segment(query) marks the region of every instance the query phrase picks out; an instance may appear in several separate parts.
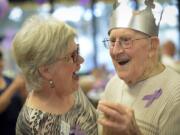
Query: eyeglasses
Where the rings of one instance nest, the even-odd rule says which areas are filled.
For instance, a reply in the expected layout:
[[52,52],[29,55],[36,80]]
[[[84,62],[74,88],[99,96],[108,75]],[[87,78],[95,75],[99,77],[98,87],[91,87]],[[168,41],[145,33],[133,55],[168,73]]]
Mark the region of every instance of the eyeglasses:
[[77,49],[72,52],[73,53],[68,54],[64,57],[57,60],[62,60],[63,59],[67,61],[70,61],[72,58],[73,63],[77,63],[79,58],[80,53],[79,52],[79,44],[77,44]]
[[137,39],[123,38],[117,41],[115,40],[105,38],[102,42],[104,43],[105,48],[109,49],[110,47],[114,47],[116,42],[120,43],[118,44],[121,45],[122,48],[127,49],[132,47],[133,43],[133,41],[138,40],[147,39],[151,37],[152,36],[146,36],[148,37],[137,38]]
[[80,53],[79,52],[79,44],[77,44],[77,49],[74,51],[73,52],[71,55],[71,57],[73,61],[73,63],[77,63],[79,58]]

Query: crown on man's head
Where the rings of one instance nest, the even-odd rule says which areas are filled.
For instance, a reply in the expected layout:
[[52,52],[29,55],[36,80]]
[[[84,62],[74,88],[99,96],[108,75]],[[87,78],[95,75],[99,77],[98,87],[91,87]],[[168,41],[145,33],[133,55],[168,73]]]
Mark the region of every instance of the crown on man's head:
[[[142,10],[134,10],[127,5],[127,0],[116,0],[116,1],[113,5],[113,10],[112,15],[110,19],[110,27],[109,32],[114,28],[131,28],[135,30],[140,31],[147,34],[151,36],[158,36],[160,22],[162,17],[163,10],[159,11],[161,12],[155,12],[155,13],[151,10],[155,9],[155,7],[154,0],[145,0],[145,2],[146,8]],[[159,14],[158,17],[154,14]]]

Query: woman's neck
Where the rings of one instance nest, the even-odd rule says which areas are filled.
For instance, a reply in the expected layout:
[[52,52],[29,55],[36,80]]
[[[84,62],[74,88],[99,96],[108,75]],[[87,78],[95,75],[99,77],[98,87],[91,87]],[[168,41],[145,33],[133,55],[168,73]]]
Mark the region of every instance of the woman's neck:
[[37,91],[36,93],[34,90],[29,98],[28,105],[32,107],[33,108],[34,108],[47,112],[55,114],[62,114],[66,112],[73,106],[74,102],[74,98],[73,94],[64,96],[60,96],[56,94],[52,89],[51,94],[47,93],[46,92],[42,90],[43,91]]

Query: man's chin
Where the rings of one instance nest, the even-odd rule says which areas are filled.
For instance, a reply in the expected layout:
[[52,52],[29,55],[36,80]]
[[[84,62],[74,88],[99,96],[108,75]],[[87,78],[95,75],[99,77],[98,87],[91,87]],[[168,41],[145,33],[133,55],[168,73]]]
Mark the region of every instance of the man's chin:
[[121,72],[119,73],[118,74],[119,78],[120,78],[125,81],[125,82],[129,80],[129,73],[125,72]]

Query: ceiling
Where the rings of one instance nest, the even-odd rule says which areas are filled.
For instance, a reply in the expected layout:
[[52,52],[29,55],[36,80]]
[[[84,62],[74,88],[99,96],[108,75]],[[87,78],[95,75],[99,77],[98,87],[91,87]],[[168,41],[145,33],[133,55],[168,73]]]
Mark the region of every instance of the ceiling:
[[[28,9],[37,8],[38,4],[37,6],[36,1],[39,1],[37,0],[8,0],[12,2],[10,4],[12,7],[17,6],[21,6],[21,8],[25,9],[23,8]],[[66,3],[68,4],[79,3],[80,0],[46,0],[49,1],[54,1],[56,3]],[[172,4],[177,4],[178,0],[154,0],[156,1],[163,4],[165,3]],[[88,0],[90,1],[86,0],[84,1],[91,3],[92,1],[97,2],[101,1],[109,3],[112,3],[116,0]],[[140,2],[145,1],[143,0],[136,0]]]

